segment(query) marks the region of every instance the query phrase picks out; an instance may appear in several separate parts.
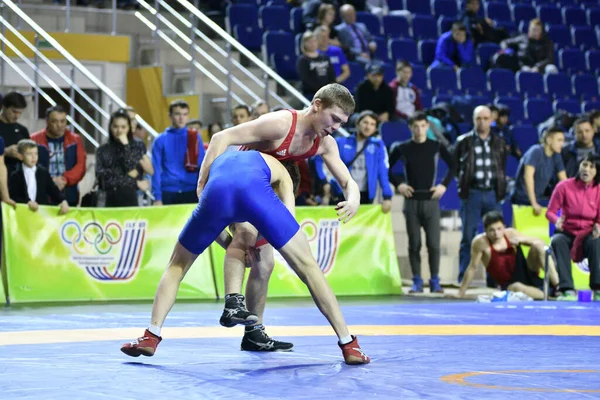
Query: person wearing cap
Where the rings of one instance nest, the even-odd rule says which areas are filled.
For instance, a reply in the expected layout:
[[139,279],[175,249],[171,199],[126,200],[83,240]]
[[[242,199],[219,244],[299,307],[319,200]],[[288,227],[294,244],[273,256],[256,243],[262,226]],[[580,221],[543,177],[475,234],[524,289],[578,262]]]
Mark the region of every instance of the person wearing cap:
[[356,112],[361,112],[367,110],[374,112],[378,117],[379,122],[386,122],[394,117],[394,107],[395,103],[393,90],[389,86],[383,79],[383,70],[381,65],[377,63],[372,63],[367,70],[367,76],[365,80],[359,84],[356,93]]

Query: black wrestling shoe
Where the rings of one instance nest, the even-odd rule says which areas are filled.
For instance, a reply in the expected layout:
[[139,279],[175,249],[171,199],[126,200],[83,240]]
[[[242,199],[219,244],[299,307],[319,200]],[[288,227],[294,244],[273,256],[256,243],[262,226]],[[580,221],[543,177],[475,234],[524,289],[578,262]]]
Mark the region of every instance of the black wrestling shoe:
[[266,334],[264,326],[260,325],[255,325],[252,330],[246,330],[241,343],[241,350],[248,351],[280,352],[285,352],[293,350],[293,343],[278,341],[271,338]]
[[258,316],[249,312],[246,307],[244,302],[245,298],[242,294],[234,294],[226,296],[225,308],[219,322],[223,327],[233,327],[239,324],[244,325],[252,325],[258,323]]

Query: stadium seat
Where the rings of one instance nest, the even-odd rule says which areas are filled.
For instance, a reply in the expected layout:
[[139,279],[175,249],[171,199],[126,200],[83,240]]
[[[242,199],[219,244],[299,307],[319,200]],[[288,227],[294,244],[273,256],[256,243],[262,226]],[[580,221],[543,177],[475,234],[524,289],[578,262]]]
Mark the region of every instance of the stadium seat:
[[304,32],[305,28],[303,23],[302,21],[302,17],[303,11],[301,7],[294,7],[296,8],[292,8],[290,16],[290,22],[292,30],[292,32],[296,34]]
[[547,74],[544,76],[544,80],[546,91],[546,93],[552,96],[557,99],[572,97],[573,93],[571,81],[570,77],[565,73],[558,73],[556,74]]
[[388,51],[386,38],[382,37],[375,37],[377,36],[373,37],[373,41],[377,44],[377,46],[375,54],[375,58],[384,62],[389,62],[390,60]]
[[418,44],[418,54],[420,62],[424,65],[430,65],[434,61],[435,55],[435,50],[438,43],[434,40],[421,40]]
[[431,5],[429,1],[421,0],[404,0],[404,6],[403,8],[409,11],[415,15],[425,15],[429,16],[432,15]]
[[598,48],[598,41],[596,33],[592,27],[586,26],[575,26],[571,28],[574,45],[583,49],[589,49]]
[[455,71],[451,68],[429,68],[427,71],[428,76],[431,87],[432,90],[438,93],[454,93],[458,92],[457,81],[457,76]]
[[554,5],[543,5],[537,7],[538,16],[543,22],[544,24],[559,25],[563,24],[562,15],[562,10]]
[[600,67],[600,50],[590,50],[585,53],[586,62],[588,70],[593,71],[598,68],[599,65]]
[[404,4],[404,0],[387,0],[388,5],[390,10],[402,10],[405,8]]
[[559,65],[562,70],[565,70],[570,73],[582,72],[587,70],[585,56],[584,52],[578,49],[561,49],[559,52]]
[[455,210],[460,210],[461,204],[460,199],[458,195],[457,184],[455,179],[452,179],[450,182],[446,191],[439,201],[441,211],[442,210],[448,211]]
[[564,25],[549,25],[546,30],[549,38],[553,41],[555,45],[561,48],[573,46],[573,43],[570,28]]
[[233,29],[236,25],[249,26],[256,26],[258,19],[258,7],[254,5],[246,4],[232,4],[226,7],[226,26],[229,33],[233,33]]
[[483,92],[487,90],[487,84],[486,77],[484,73],[481,69],[477,67],[471,68],[460,68],[459,73],[460,87],[462,91],[466,91],[472,94],[480,92],[479,93]]
[[515,178],[518,168],[519,161],[514,157],[513,156],[509,156],[507,157],[506,170],[506,175],[511,178]]
[[436,17],[443,16],[451,17],[456,18],[458,14],[457,5],[456,0],[433,0],[433,12]]
[[453,17],[441,16],[437,18],[437,23],[438,33],[440,36],[444,33],[450,30],[453,22],[457,19]]
[[452,101],[453,96],[449,94],[438,94],[438,95],[432,97],[432,102],[434,106],[440,103],[448,103]]
[[388,41],[389,51],[391,55],[391,59],[395,62],[398,60],[405,60],[411,63],[420,63],[418,55],[417,47],[413,39],[392,39]]
[[600,110],[600,101],[587,101],[582,103],[581,112],[583,113],[587,113],[596,110]]
[[575,7],[579,4],[577,4],[577,0],[559,0],[557,4],[561,7]]
[[566,25],[587,25],[587,18],[585,10],[578,7],[564,7],[562,11],[563,15],[563,23]]
[[555,112],[559,110],[563,110],[575,115],[579,115],[581,108],[581,103],[575,100],[555,100],[553,103],[553,111]]
[[586,12],[588,20],[588,24],[591,26],[600,26],[600,9],[588,9]]
[[240,42],[243,46],[250,50],[255,52],[260,51],[262,43],[263,31],[257,26],[239,25],[235,25],[233,30],[233,34],[234,38]]
[[496,27],[499,28],[504,28],[509,34],[511,36],[518,34],[517,29],[517,25],[512,21],[495,21]]
[[382,139],[388,149],[391,145],[391,144],[397,141],[405,141],[411,138],[411,132],[409,128],[407,123],[402,121],[398,121],[396,122],[386,122],[382,124],[380,130]]
[[[284,6],[289,7],[288,5],[288,1],[286,0],[267,0],[266,3],[267,6]],[[264,0],[260,0],[259,3],[264,3]]]
[[383,23],[384,33],[386,37],[391,38],[396,38],[409,37],[409,24],[406,18],[402,16],[394,16],[388,15],[383,17]]
[[552,105],[550,101],[545,99],[539,99],[536,98],[532,99],[526,99],[524,103],[527,118],[534,126],[544,121],[550,117],[553,113],[552,109]]
[[537,17],[537,13],[534,7],[531,4],[520,3],[511,5],[513,19],[517,24],[523,21],[527,23],[531,20]]
[[537,130],[535,127],[528,125],[523,125],[521,126],[514,126],[510,128],[511,132],[517,143],[524,154],[532,145],[537,144],[539,139]]
[[426,70],[424,66],[420,65],[413,65],[413,75],[411,81],[418,88],[423,91],[428,91],[427,78]]
[[386,62],[388,63],[381,63],[382,69],[383,69],[384,81],[389,82],[396,78],[396,74],[394,64],[390,62]]
[[359,84],[365,79],[365,69],[362,63],[356,62],[349,62],[350,72],[350,76],[347,80],[343,82],[343,85],[349,90],[354,93],[357,86]]
[[297,56],[294,54],[271,54],[270,58],[271,64],[275,70],[283,79],[288,80],[299,80],[299,76],[297,70]]
[[487,75],[490,86],[491,91],[500,95],[513,95],[517,93],[516,83],[515,78],[515,74],[511,70],[505,69],[495,68],[497,69],[492,69],[487,72]]
[[295,56],[296,55],[295,48],[295,41],[294,36],[291,32],[275,31],[276,32],[268,31],[263,34],[263,46],[265,54],[267,60],[269,60],[272,54]]
[[495,2],[486,2],[485,7],[485,13],[487,17],[495,21],[513,21],[510,8],[507,3],[503,2],[493,1]]
[[428,90],[427,92],[423,91],[420,94],[421,104],[424,109],[428,109],[432,107],[432,96],[430,92]]
[[576,75],[572,77],[572,85],[574,88],[576,96],[582,96],[599,97],[598,78],[591,74],[583,74],[581,75]]
[[375,15],[369,12],[360,12],[360,11],[356,13],[357,21],[365,24],[369,32],[373,35],[377,35],[377,36],[382,34],[381,23],[379,18]]
[[413,37],[415,40],[430,39],[438,39],[437,25],[436,21],[433,16],[429,15],[415,15],[412,21]]
[[519,91],[522,95],[526,95],[529,97],[534,97],[545,94],[543,78],[540,73],[532,72],[526,72],[520,71],[516,73],[516,79]]
[[598,0],[579,0],[579,4],[581,8],[585,9],[585,10],[593,8],[594,9],[600,9],[600,3],[598,3]]
[[289,7],[285,6],[275,5],[277,6],[264,6],[259,8],[259,13],[261,20],[261,26],[264,31],[291,31],[290,24],[290,11]]
[[494,99],[494,105],[503,105],[507,106],[510,110],[510,121],[514,124],[521,124],[525,122],[525,117],[523,107],[523,101],[520,97],[512,96],[499,96]]
[[484,70],[488,69],[491,57],[498,51],[500,50],[500,45],[493,43],[480,43],[477,48],[477,53],[479,60],[479,64]]

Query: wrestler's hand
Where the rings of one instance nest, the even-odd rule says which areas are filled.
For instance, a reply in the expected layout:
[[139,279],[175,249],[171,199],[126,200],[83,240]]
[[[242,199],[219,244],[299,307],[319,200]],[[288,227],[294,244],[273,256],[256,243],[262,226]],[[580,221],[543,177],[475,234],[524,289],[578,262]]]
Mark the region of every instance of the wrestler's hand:
[[344,222],[342,223],[346,223],[357,213],[359,206],[359,202],[343,201],[337,204],[336,209],[338,217],[338,220]]
[[597,239],[600,238],[600,224],[596,223],[593,228],[592,235],[593,239]]

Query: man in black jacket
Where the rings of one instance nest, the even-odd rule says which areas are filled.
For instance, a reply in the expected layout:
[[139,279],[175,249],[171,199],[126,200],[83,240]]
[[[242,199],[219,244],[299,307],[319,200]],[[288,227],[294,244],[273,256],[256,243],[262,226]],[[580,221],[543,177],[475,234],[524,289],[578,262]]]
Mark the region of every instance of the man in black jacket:
[[465,10],[460,15],[458,19],[460,21],[466,26],[469,32],[475,46],[480,43],[488,42],[499,43],[503,40],[508,38],[508,35],[505,29],[501,28],[496,28],[494,21],[489,18],[482,18],[477,15],[480,8],[480,0],[466,0],[465,5]]
[[473,112],[474,130],[460,136],[455,144],[454,155],[458,185],[458,192],[461,202],[462,237],[460,247],[459,259],[460,263],[458,281],[461,281],[470,261],[470,252],[471,242],[476,234],[478,225],[483,215],[490,211],[495,210],[501,211],[501,203],[507,192],[506,171],[507,148],[505,139],[491,133],[491,110],[485,106],[477,106]]

